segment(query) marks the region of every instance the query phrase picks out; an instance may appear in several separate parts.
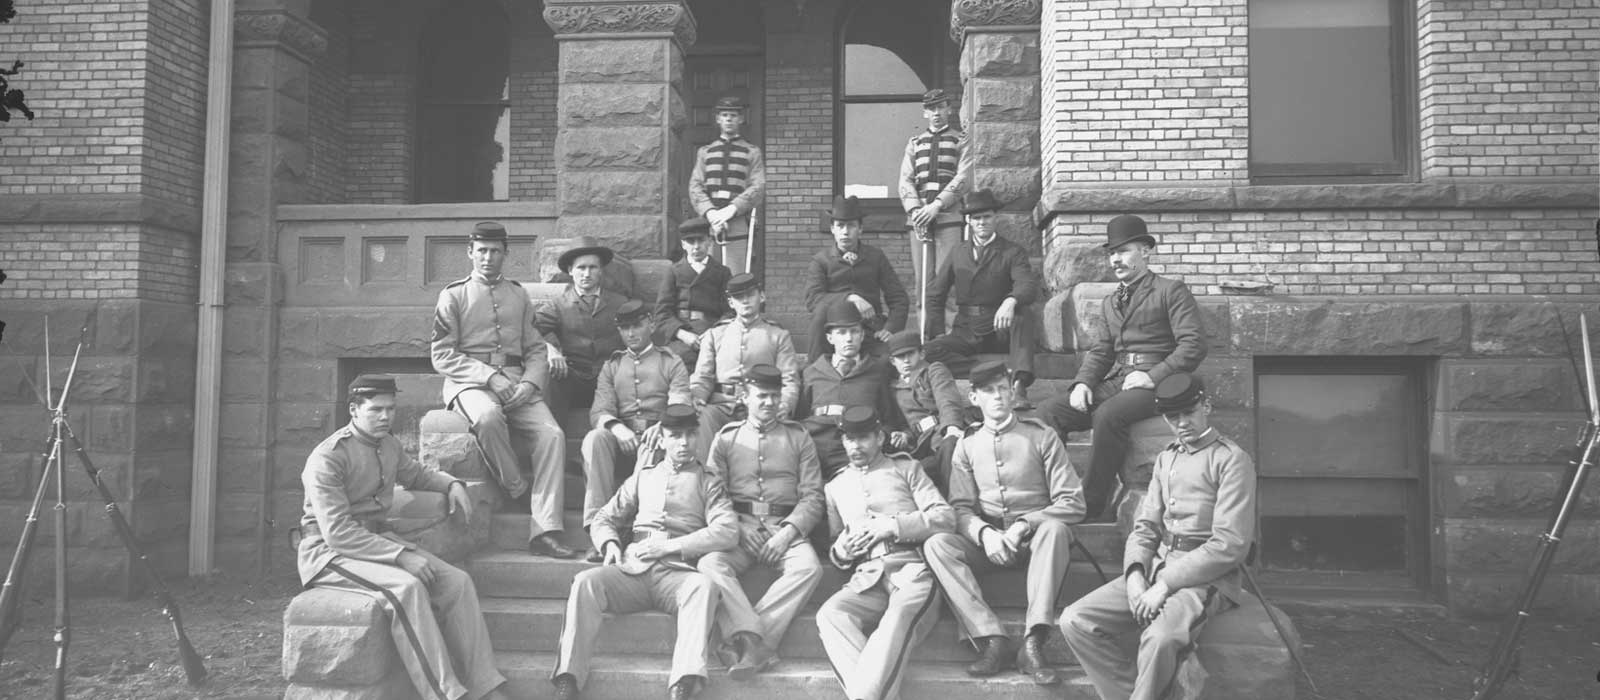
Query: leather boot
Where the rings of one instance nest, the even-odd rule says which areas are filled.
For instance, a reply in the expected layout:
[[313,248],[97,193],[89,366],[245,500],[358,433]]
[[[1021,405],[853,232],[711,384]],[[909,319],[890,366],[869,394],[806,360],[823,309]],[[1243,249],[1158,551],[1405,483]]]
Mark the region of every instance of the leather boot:
[[1009,638],[1002,635],[980,638],[979,658],[972,664],[968,666],[966,670],[969,675],[975,677],[987,677],[995,675],[1005,669],[1012,660],[1013,652]]
[[698,676],[685,676],[669,688],[668,695],[668,700],[689,700],[698,692],[702,679]]
[[1060,681],[1059,677],[1053,669],[1046,665],[1044,651],[1048,629],[1042,627],[1030,633],[1025,637],[1023,646],[1017,657],[1018,667],[1022,674],[1027,675],[1038,685],[1054,685]]
[[577,700],[579,693],[576,680],[573,675],[564,673],[555,678],[553,682],[555,687],[554,696],[557,700]]
[[1013,402],[1013,409],[1016,411],[1022,411],[1033,410],[1036,406],[1027,398],[1027,385],[1018,380],[1013,380],[1012,385],[1014,395]]

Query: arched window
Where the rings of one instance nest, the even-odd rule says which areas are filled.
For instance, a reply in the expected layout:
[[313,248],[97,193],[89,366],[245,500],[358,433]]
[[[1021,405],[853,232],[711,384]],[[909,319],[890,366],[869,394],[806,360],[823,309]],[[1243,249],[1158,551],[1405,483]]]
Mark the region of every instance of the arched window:
[[843,22],[839,95],[841,99],[838,134],[840,183],[844,192],[866,198],[895,198],[900,164],[906,141],[924,128],[920,96],[927,90],[943,86],[947,52],[955,47],[948,37],[949,0],[872,0],[856,3]]
[[415,151],[415,199],[420,202],[460,202],[503,201],[509,198],[510,89],[509,21],[498,0],[465,0],[443,3],[423,27]]

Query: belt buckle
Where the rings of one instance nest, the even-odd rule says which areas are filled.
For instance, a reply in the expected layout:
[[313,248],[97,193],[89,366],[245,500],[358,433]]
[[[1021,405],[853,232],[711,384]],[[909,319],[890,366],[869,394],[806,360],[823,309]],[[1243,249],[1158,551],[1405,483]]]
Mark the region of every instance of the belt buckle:
[[765,517],[771,514],[771,509],[770,505],[764,502],[752,502],[750,506],[752,514],[759,517]]
[[917,425],[919,431],[925,432],[931,429],[937,425],[937,416],[929,415],[920,420]]
[[491,352],[489,355],[490,359],[488,364],[497,367],[503,367],[506,365],[507,357],[507,353],[501,352]]

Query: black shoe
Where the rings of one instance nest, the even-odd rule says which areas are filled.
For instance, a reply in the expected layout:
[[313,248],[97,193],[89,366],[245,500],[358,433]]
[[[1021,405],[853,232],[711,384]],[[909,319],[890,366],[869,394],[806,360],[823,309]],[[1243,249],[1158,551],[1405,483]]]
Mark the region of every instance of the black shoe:
[[555,700],[576,700],[580,696],[576,680],[574,676],[570,674],[561,674],[555,678],[553,682],[555,687],[554,696]]
[[589,563],[595,563],[597,564],[602,562],[604,558],[603,554],[599,549],[590,548],[584,560]]
[[502,512],[523,513],[529,513],[531,508],[532,487],[527,487],[521,494],[514,496],[509,496],[501,505]]
[[1025,637],[1024,643],[1017,657],[1018,668],[1022,674],[1028,676],[1038,685],[1055,685],[1061,680],[1054,670],[1046,665],[1044,651],[1046,633],[1042,631],[1030,634]]
[[997,674],[1006,668],[1012,660],[1013,654],[1009,638],[1003,636],[982,637],[978,659],[965,670],[969,675],[975,677],[989,677]]
[[668,695],[668,700],[690,700],[698,691],[700,687],[702,679],[698,676],[685,676],[669,688]]
[[759,673],[768,669],[776,661],[776,657],[766,646],[760,636],[750,632],[740,632],[735,635],[734,643],[739,651],[738,660],[729,667],[729,674],[733,679],[741,681],[749,680]]
[[545,556],[563,559],[572,558],[577,555],[578,551],[562,543],[555,532],[551,531],[540,534],[529,541],[528,547],[530,554],[537,556]]

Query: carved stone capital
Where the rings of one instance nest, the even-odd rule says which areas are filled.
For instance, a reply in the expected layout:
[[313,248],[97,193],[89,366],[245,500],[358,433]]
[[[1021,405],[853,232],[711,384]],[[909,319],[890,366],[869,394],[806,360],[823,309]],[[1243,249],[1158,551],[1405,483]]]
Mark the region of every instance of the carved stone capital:
[[283,10],[269,10],[263,11],[244,10],[236,12],[234,26],[236,48],[283,48],[309,62],[327,51],[328,41],[323,29],[306,19]]
[[954,0],[951,6],[950,23],[950,37],[958,44],[963,43],[966,32],[973,27],[999,26],[1020,26],[1037,25],[1041,22],[1042,0]]
[[629,2],[618,0],[547,0],[543,14],[545,20],[557,35],[569,34],[599,34],[670,33],[684,47],[692,45],[698,36],[694,17],[685,3],[677,0],[660,0],[652,2]]

